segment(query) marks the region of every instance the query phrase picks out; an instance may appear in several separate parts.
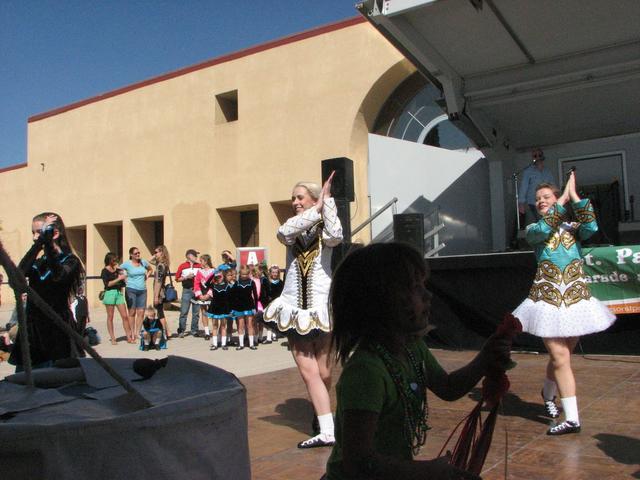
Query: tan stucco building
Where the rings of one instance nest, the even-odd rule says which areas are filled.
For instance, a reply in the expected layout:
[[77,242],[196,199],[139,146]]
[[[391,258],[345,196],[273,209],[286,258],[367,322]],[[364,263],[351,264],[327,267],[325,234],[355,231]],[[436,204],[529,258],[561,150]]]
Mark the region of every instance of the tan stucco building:
[[[174,270],[189,247],[210,254],[218,261],[220,250],[255,245],[268,247],[269,261],[283,265],[286,250],[275,240],[276,227],[290,215],[289,197],[292,185],[302,179],[320,182],[322,159],[346,156],[354,161],[356,201],[351,206],[354,227],[369,216],[367,180],[367,137],[384,102],[394,89],[416,69],[366,21],[355,18],[292,36],[199,64],[29,118],[28,127],[28,163],[1,171],[0,238],[16,262],[31,244],[30,217],[44,210],[58,211],[69,228],[73,247],[85,263],[88,276],[99,276],[106,251],[116,251],[126,257],[131,245],[140,248],[147,259],[158,242],[168,245]],[[102,282],[88,281],[88,297],[95,300]],[[5,302],[11,295],[6,285],[2,286]],[[366,242],[369,232],[358,234]]]

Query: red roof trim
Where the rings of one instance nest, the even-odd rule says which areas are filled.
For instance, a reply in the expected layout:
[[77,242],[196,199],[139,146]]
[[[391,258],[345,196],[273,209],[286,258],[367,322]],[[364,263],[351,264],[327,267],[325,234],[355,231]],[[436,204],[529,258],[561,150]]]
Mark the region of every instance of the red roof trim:
[[157,83],[171,79],[209,67],[234,60],[270,49],[310,38],[330,32],[356,25],[368,21],[362,16],[357,16],[352,18],[322,26],[245,49],[168,73],[160,76],[155,77],[118,89],[33,116],[27,119],[29,124],[50,117],[93,103]]
[[26,163],[17,164],[2,168],[0,168],[0,173],[3,173],[8,171],[15,170],[21,168],[27,167],[27,163],[25,162]]

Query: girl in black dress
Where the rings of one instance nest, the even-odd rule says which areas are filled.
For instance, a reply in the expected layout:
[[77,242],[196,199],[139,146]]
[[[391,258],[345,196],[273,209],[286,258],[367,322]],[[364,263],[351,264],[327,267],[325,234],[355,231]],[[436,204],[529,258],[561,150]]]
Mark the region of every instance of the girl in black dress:
[[220,332],[221,344],[222,350],[228,350],[227,343],[227,321],[231,316],[231,311],[229,299],[230,295],[231,287],[228,280],[231,270],[226,270],[224,273],[216,270],[205,283],[203,288],[210,296],[210,304],[208,305],[207,316],[212,322],[211,346],[210,350],[218,350],[218,329]]
[[237,324],[239,345],[235,350],[240,350],[244,349],[244,344],[245,326],[248,333],[249,347],[252,351],[258,349],[254,344],[254,321],[253,323],[258,296],[255,284],[249,274],[249,269],[246,265],[242,265],[239,270],[239,280],[233,285],[231,297],[231,313],[236,318]]
[[[272,265],[268,270],[268,275],[262,277],[261,281],[262,283],[260,294],[262,305],[266,308],[273,300],[281,295],[284,287],[284,282],[280,277],[280,268],[276,265]],[[272,341],[277,342],[277,336],[276,331],[268,328],[266,330],[266,337],[264,341],[265,344],[270,344]]]
[[[28,279],[30,287],[66,322],[72,324],[72,314],[69,308],[70,299],[74,297],[80,288],[84,272],[81,262],[71,251],[64,224],[60,216],[51,212],[44,212],[34,217],[32,223],[33,245],[20,262],[19,267]],[[32,368],[45,368],[51,366],[55,360],[72,357],[71,339],[40,310],[29,295],[27,301],[26,310],[27,328]],[[23,368],[20,341],[20,330],[9,361],[20,372]]]

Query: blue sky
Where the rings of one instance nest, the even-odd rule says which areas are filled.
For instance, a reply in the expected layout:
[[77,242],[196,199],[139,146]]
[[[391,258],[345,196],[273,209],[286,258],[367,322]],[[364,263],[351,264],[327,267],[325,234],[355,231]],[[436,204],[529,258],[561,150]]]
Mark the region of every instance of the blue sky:
[[0,168],[26,162],[27,119],[31,116],[168,72],[258,44],[329,23],[356,16],[355,0],[274,0],[270,1],[228,0],[0,0]]

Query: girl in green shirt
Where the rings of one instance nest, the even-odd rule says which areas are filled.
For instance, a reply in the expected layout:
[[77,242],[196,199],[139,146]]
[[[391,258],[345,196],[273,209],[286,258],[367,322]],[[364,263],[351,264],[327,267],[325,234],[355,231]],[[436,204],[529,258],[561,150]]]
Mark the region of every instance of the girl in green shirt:
[[443,399],[453,401],[467,394],[482,378],[490,365],[506,365],[509,360],[509,343],[491,337],[481,351],[468,365],[450,373],[445,372],[429,351],[423,339],[427,332],[431,295],[426,287],[427,273],[426,264],[418,252],[408,245],[389,243],[370,245],[354,252],[345,258],[334,276],[330,298],[333,321],[333,341],[337,358],[344,367],[337,385],[336,442],[327,464],[326,478],[331,480],[348,479],[476,479],[480,477],[450,465],[448,457],[425,461],[412,460],[426,440],[428,410],[426,394],[427,388]]

